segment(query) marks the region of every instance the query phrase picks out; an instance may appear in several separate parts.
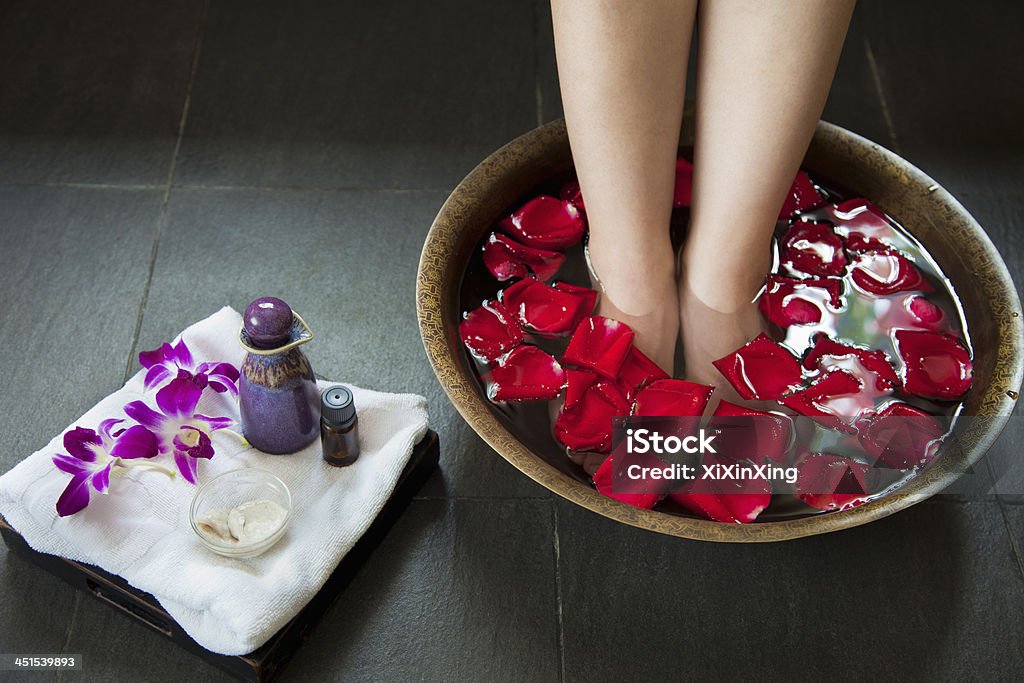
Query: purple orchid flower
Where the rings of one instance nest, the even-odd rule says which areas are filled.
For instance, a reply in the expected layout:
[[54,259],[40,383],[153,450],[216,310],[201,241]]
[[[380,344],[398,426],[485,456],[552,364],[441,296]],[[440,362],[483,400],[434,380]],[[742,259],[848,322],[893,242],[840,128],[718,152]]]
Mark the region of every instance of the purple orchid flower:
[[157,439],[149,430],[140,425],[114,430],[124,420],[118,419],[106,419],[99,426],[98,431],[78,426],[64,434],[63,441],[67,453],[53,456],[53,463],[60,470],[73,476],[56,503],[57,512],[62,517],[74,514],[86,507],[90,499],[90,487],[100,494],[106,494],[109,489],[109,479],[112,468],[123,466],[121,461],[155,457],[158,451]]
[[229,392],[237,396],[237,382],[239,378],[239,370],[228,362],[205,362],[196,364],[184,340],[180,340],[175,344],[164,343],[156,350],[140,352],[139,363],[148,370],[145,379],[145,388],[149,390],[170,378],[182,378],[190,380],[202,390],[207,386],[219,393]]
[[189,379],[179,376],[172,380],[155,395],[159,413],[142,401],[135,401],[125,406],[124,410],[127,415],[155,433],[159,453],[173,452],[176,465],[184,478],[192,484],[196,483],[198,459],[211,459],[214,454],[211,437],[212,432],[228,428],[235,423],[232,419],[225,417],[212,417],[194,413],[203,389]]

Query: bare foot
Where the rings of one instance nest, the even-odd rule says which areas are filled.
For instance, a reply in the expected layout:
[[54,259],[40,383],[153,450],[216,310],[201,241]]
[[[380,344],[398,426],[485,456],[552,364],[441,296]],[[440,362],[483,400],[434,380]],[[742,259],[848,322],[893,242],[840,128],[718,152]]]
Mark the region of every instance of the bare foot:
[[635,334],[634,345],[671,376],[673,372],[675,348],[679,329],[679,309],[674,260],[670,249],[609,248],[592,240],[588,247],[588,265],[591,270],[592,286],[601,293],[596,314],[614,319],[629,325]]
[[740,348],[766,329],[767,325],[754,302],[767,269],[756,270],[756,276],[748,272],[728,274],[725,257],[702,262],[685,253],[679,282],[680,323],[685,363],[685,377],[691,381],[716,386],[715,399],[742,402],[739,396],[714,366],[713,362]]

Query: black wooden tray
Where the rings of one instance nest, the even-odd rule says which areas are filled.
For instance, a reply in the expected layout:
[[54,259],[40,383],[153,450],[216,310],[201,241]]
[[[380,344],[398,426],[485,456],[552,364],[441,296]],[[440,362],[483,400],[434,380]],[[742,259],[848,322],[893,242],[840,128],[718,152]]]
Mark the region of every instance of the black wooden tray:
[[376,519],[344,558],[320,591],[303,610],[265,644],[249,655],[229,656],[210,652],[197,643],[166,613],[153,596],[133,588],[122,579],[99,568],[32,550],[21,536],[0,517],[0,533],[9,549],[132,618],[241,680],[265,683],[276,679],[285,665],[335,599],[348,584],[384,537],[419,489],[437,466],[439,458],[439,442],[436,433],[429,431],[414,449],[409,462],[399,479],[394,492]]

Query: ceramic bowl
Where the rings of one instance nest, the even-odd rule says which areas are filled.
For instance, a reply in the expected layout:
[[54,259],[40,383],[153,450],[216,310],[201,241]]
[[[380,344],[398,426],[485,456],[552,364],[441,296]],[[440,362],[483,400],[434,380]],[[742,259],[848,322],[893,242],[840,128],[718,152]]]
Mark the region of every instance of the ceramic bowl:
[[[540,454],[512,431],[512,425],[487,401],[458,337],[460,289],[469,258],[486,232],[542,182],[572,172],[572,161],[564,121],[555,121],[523,135],[487,157],[456,187],[434,220],[423,247],[417,278],[417,309],[422,340],[438,380],[464,419],[496,452],[524,474],[564,498],[620,522],[671,535],[710,541],[759,542],[784,540],[848,528],[887,516],[944,489],[984,455],[1014,407],[1022,378],[1022,323],[1020,301],[1005,265],[983,229],[954,197],[906,160],[861,136],[823,121],[818,126],[803,165],[812,173],[873,202],[895,217],[930,251],[960,296],[974,349],[974,383],[964,402],[964,413],[980,419],[963,420],[957,448],[943,448],[931,466],[898,490],[851,510],[744,525],[725,524],[666,512],[639,509],[602,496],[574,466]],[[692,129],[683,129],[682,146],[692,145]]]

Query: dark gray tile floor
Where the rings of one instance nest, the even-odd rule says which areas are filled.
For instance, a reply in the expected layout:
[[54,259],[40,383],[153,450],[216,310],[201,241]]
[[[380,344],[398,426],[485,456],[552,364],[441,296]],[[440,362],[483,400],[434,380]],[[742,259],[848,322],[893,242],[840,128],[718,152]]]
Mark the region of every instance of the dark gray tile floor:
[[[460,419],[434,381],[418,340],[413,299],[414,273],[422,238],[447,192],[481,157],[510,138],[561,113],[547,0],[336,3],[315,0],[287,3],[189,0],[185,2],[31,3],[14,0],[0,5],[0,279],[4,300],[0,324],[0,471],[36,448],[135,371],[134,355],[227,303],[239,309],[254,295],[272,291],[292,301],[317,330],[309,353],[319,373],[370,387],[425,394],[442,441],[442,467],[298,655],[290,672],[294,680],[566,680],[886,677],[910,680],[1024,676],[1024,498],[986,495],[991,478],[1013,469],[1017,431],[1011,431],[970,486],[866,527],[777,546],[739,547],[684,542],[620,526],[548,495],[490,451]],[[1024,281],[1021,96],[1021,8],[1011,1],[981,3],[861,0],[824,116],[898,151],[948,186],[986,227],[1018,283]],[[222,673],[4,552],[0,567],[0,652],[82,652],[88,671],[39,680],[224,680]]]

